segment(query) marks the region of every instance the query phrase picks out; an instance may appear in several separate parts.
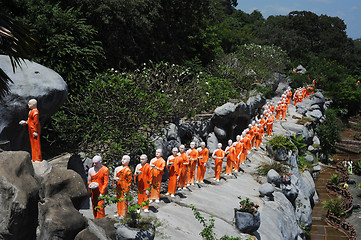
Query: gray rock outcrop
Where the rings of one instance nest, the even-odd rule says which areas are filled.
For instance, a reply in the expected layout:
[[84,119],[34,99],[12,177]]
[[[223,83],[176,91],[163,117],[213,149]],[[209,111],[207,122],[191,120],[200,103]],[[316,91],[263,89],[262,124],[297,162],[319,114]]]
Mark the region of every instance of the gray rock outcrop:
[[39,190],[39,185],[34,176],[34,170],[30,159],[30,155],[26,152],[2,152],[0,155],[0,162],[1,166],[0,171],[0,239],[7,239],[11,240],[22,239],[36,239],[36,227],[38,223],[38,202],[39,198],[38,194]]
[[14,82],[9,84],[10,93],[3,99],[6,104],[0,104],[0,110],[1,114],[0,119],[0,141],[10,141],[11,150],[30,150],[27,127],[21,126],[18,124],[20,120],[27,119],[29,110],[27,104],[30,99],[35,98],[38,102],[38,107],[40,114],[40,120],[41,126],[52,115],[56,112],[66,99],[67,95],[67,86],[61,76],[52,70],[36,63],[26,60],[18,67],[14,73],[8,56],[0,55],[0,67],[10,78]]

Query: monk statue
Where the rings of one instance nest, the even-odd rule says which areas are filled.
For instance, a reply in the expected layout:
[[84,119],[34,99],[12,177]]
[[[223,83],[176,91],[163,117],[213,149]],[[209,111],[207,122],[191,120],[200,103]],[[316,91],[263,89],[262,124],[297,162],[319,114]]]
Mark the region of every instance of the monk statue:
[[130,190],[131,185],[132,181],[132,173],[130,168],[129,167],[130,158],[128,155],[124,155],[121,160],[122,166],[116,167],[114,171],[114,180],[116,183],[116,192],[118,200],[117,207],[117,216],[125,217],[127,213],[128,209],[128,202],[126,198]]
[[161,182],[163,173],[164,173],[164,169],[166,164],[165,160],[162,157],[162,150],[157,148],[156,153],[156,157],[152,159],[151,158],[150,165],[152,168],[152,185],[150,201],[151,202],[156,201],[154,202],[159,203],[160,199]]
[[187,186],[192,185],[194,185],[195,178],[195,174],[198,158],[198,152],[196,148],[195,147],[195,142],[191,142],[190,144],[190,148],[187,152],[187,154],[189,158],[188,172],[187,179]]
[[211,159],[215,159],[215,176],[214,181],[215,179],[217,183],[218,182],[220,181],[220,177],[223,160],[225,156],[225,152],[222,149],[222,144],[220,143],[218,143],[217,147],[218,147],[213,153]]
[[181,167],[182,169],[182,159],[178,154],[178,150],[176,147],[172,149],[172,155],[168,157],[167,162],[167,167],[169,174],[168,189],[168,193],[167,191],[166,195],[171,195],[171,197],[175,197],[175,193],[177,186],[177,182],[179,178],[180,172]]
[[92,160],[93,164],[93,167],[89,169],[88,174],[88,186],[91,196],[92,205],[94,218],[96,219],[98,218],[105,217],[105,209],[103,208],[104,200],[97,199],[105,194],[108,185],[109,177],[109,172],[108,168],[102,165],[102,157],[100,156],[94,156]]
[[[136,167],[134,177],[135,182],[137,179],[138,195],[138,204],[142,206],[142,208],[146,213],[149,212],[149,202],[150,190],[152,178],[152,170],[149,164],[150,163],[147,163],[148,159],[147,155],[143,154],[140,157],[140,162]],[[140,209],[138,209],[137,212],[140,213]]]
[[39,112],[37,108],[37,102],[34,98],[28,101],[28,106],[30,110],[28,117],[28,120],[22,120],[18,123],[21,125],[28,125],[30,143],[31,147],[32,161],[42,161],[41,151],[40,138],[40,127],[39,116]]
[[200,148],[196,150],[198,150],[198,162],[197,175],[197,179],[196,183],[205,183],[203,182],[206,170],[206,165],[208,161],[209,157],[209,151],[206,147],[206,143],[201,141]]

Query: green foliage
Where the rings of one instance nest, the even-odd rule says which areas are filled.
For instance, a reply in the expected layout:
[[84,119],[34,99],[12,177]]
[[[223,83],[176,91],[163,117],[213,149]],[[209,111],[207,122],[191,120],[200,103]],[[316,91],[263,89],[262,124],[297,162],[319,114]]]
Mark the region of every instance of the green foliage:
[[344,214],[344,211],[343,211],[341,206],[342,202],[342,198],[340,197],[336,200],[331,199],[326,201],[322,201],[323,206],[322,208],[327,210],[334,214],[337,217],[339,217]]
[[257,213],[259,205],[258,205],[253,202],[252,203],[248,197],[247,198],[242,200],[242,197],[240,196],[237,198],[241,200],[239,203],[240,204],[240,208],[237,209],[237,208],[234,210],[242,212],[246,212],[250,213],[254,215]]
[[93,27],[87,24],[85,19],[81,17],[81,12],[75,8],[62,9],[58,4],[51,3],[45,0],[35,0],[31,1],[15,0],[18,8],[23,9],[22,14],[19,19],[29,26],[31,32],[37,39],[39,43],[39,48],[35,55],[33,60],[54,70],[64,78],[68,85],[70,91],[76,91],[80,85],[85,85],[95,73],[96,71],[100,70],[104,59],[104,54],[101,41],[95,41],[96,32]]
[[293,138],[291,138],[292,143],[295,145],[298,151],[299,155],[303,154],[307,148],[307,144],[305,144],[304,139],[302,135],[294,135]]
[[[190,206],[193,212],[194,216],[198,222],[202,224],[203,228],[201,232],[198,234],[205,240],[217,240],[216,234],[214,231],[215,226],[214,224],[215,220],[212,215],[208,221],[202,216],[201,215],[198,209],[192,204]],[[236,237],[232,237],[225,235],[218,239],[221,240],[239,240],[242,238]]]
[[194,216],[202,225],[204,227],[200,233],[200,236],[205,240],[214,240],[216,239],[216,235],[214,231],[214,223],[215,221],[212,215],[209,220],[205,219],[195,207],[195,206],[191,204],[191,206],[190,206],[193,212]]
[[338,186],[340,182],[339,177],[341,175],[337,174],[333,174],[330,179],[330,183],[334,185]]
[[320,140],[320,143],[322,152],[328,155],[334,152],[335,150],[335,142],[339,140],[340,139],[341,123],[341,122],[337,117],[335,110],[331,109],[327,109],[325,115],[326,115],[326,119],[323,124],[319,125],[316,129],[316,131]]
[[86,86],[81,87],[78,92],[70,95],[65,105],[52,119],[51,124],[48,128],[49,141],[59,140],[57,144],[62,144],[67,151],[83,151],[90,154],[101,153],[107,164],[114,164],[123,154],[128,154],[132,157],[145,153],[149,155],[153,154],[153,146],[150,137],[156,135],[165,122],[176,118],[194,114],[204,110],[213,109],[217,106],[223,104],[231,97],[237,97],[236,91],[231,90],[227,92],[226,89],[232,89],[232,85],[225,80],[202,73],[196,73],[177,65],[162,62],[158,64],[144,64],[142,69],[138,69],[132,72],[120,72],[113,70],[100,74]]
[[276,161],[272,161],[271,163],[263,163],[257,167],[257,172],[259,175],[266,176],[269,170],[274,169],[278,169],[281,164],[280,163]]
[[294,74],[290,74],[291,83],[290,84],[291,88],[296,89],[300,87],[304,87],[304,86],[312,84],[312,82],[309,76],[310,75],[304,74],[292,73]]
[[300,172],[302,172],[306,170],[311,170],[313,168],[313,164],[310,162],[306,161],[305,157],[303,156],[299,156],[298,167]]
[[290,166],[286,165],[287,164],[282,164],[276,161],[272,161],[271,163],[263,163],[259,166],[257,168],[257,173],[261,175],[266,176],[269,171],[269,170],[274,169],[281,177],[286,178],[292,176],[292,173],[290,173]]
[[354,161],[353,168],[353,170],[355,174],[360,176],[361,174],[361,160],[356,160],[358,161]]
[[296,150],[296,147],[290,138],[286,136],[280,135],[276,135],[268,142],[274,151],[275,150],[281,148],[283,148],[288,151],[290,150],[292,151]]
[[[4,54],[9,56],[14,73],[16,68],[21,66],[22,60],[26,58],[29,59],[34,51],[36,43],[35,39],[30,35],[30,30],[21,24],[21,23],[2,13],[0,13],[0,54]],[[4,96],[9,93],[8,83],[12,83],[12,81],[6,73],[0,68],[0,102]]]

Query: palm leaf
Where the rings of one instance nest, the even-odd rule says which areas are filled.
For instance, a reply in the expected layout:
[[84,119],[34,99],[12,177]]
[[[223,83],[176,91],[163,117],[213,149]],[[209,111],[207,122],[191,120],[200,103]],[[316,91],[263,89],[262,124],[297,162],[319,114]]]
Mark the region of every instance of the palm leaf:
[[[9,56],[13,71],[15,72],[15,69],[21,65],[21,61],[24,61],[25,58],[29,59],[31,55],[35,50],[36,40],[30,36],[29,31],[25,26],[6,15],[0,13],[0,53]],[[2,99],[9,91],[8,83],[12,81],[2,69],[0,69],[0,99]]]

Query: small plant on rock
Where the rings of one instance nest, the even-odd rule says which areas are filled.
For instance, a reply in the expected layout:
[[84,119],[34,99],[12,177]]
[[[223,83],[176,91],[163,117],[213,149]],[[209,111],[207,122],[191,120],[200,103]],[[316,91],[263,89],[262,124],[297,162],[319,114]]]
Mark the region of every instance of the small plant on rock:
[[240,203],[240,207],[238,210],[237,208],[234,210],[242,212],[246,212],[250,213],[254,215],[258,212],[259,205],[258,205],[253,202],[251,202],[249,198],[247,198],[243,200],[241,196],[237,197],[241,200]]
[[269,142],[269,143],[273,150],[280,149],[278,148],[283,148],[288,151],[290,150],[293,151],[297,148],[296,147],[293,143],[291,139],[289,137],[280,135],[275,135]]

